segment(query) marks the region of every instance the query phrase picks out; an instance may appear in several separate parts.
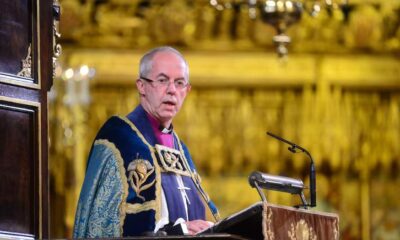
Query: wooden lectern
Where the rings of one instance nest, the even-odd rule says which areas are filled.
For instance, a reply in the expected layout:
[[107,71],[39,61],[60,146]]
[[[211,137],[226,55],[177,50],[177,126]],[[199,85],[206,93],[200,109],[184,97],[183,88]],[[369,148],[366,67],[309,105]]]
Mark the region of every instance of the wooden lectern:
[[221,233],[231,234],[242,237],[245,239],[264,239],[266,240],[281,239],[301,240],[306,239],[314,240],[321,239],[339,239],[339,218],[337,214],[327,213],[303,209],[299,209],[291,207],[287,207],[270,204],[266,202],[259,202],[246,209],[226,218],[200,234]]
[[127,237],[122,239],[135,240],[154,240],[158,239],[179,240],[189,239],[208,240],[256,240],[260,239],[269,240],[283,240],[287,239],[294,240],[339,240],[339,218],[337,214],[327,213],[281,206],[270,204],[266,202],[258,202],[245,209],[226,218],[217,223],[212,227],[194,236],[153,236]]

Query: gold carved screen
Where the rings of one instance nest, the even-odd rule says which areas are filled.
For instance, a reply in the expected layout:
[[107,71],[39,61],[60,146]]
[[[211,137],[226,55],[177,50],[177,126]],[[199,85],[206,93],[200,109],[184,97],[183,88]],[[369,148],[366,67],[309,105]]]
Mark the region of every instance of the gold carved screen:
[[[396,202],[398,198],[400,152],[400,68],[399,55],[400,45],[399,2],[395,0],[348,1],[348,9],[322,10],[317,18],[304,14],[300,22],[287,30],[292,42],[289,46],[289,57],[285,63],[277,60],[272,39],[275,33],[272,27],[263,23],[259,18],[252,20],[248,17],[248,6],[236,0],[212,1],[160,0],[150,1],[93,1],[61,0],[62,16],[60,27],[64,49],[62,67],[75,69],[84,64],[96,69],[96,75],[89,82],[77,77],[58,77],[50,94],[50,148],[52,237],[71,237],[76,205],[84,175],[89,149],[97,131],[109,116],[117,114],[125,115],[137,105],[138,99],[134,84],[140,55],[153,46],[172,45],[182,51],[189,62],[192,89],[181,112],[174,121],[175,129],[188,146],[202,176],[204,186],[224,216],[259,200],[258,193],[247,184],[247,175],[254,170],[308,180],[308,160],[303,155],[290,153],[284,145],[266,136],[267,130],[305,147],[313,155],[317,168],[317,210],[335,212],[340,214],[340,239],[385,239],[389,236],[400,238],[400,210]],[[269,202],[285,205],[296,205],[300,199],[279,193],[267,192]],[[229,6],[222,11],[211,6],[213,1]]]
[[[308,149],[314,157],[317,169],[317,210],[340,213],[341,239],[351,239],[362,234],[365,239],[374,235],[379,236],[391,231],[386,226],[397,222],[399,210],[396,204],[398,193],[392,190],[400,180],[398,175],[400,151],[400,81],[397,67],[399,63],[396,58],[382,58],[378,59],[361,56],[364,60],[350,65],[352,58],[329,56],[315,58],[308,56],[292,56],[288,63],[282,64],[272,55],[263,55],[264,62],[260,62],[260,54],[201,54],[186,52],[191,69],[192,90],[189,94],[182,110],[174,121],[175,129],[188,146],[202,176],[204,186],[219,207],[222,215],[226,216],[259,200],[258,193],[247,184],[247,176],[254,170],[294,177],[307,181],[309,161],[305,156],[287,151],[287,146],[265,135],[267,130],[291,140]],[[115,55],[104,53],[108,60],[118,64],[121,71],[110,69],[92,54],[71,54],[70,64],[75,65],[82,61],[96,67],[99,77],[92,80],[90,90],[91,102],[87,104],[67,105],[62,98],[65,81],[55,81],[59,96],[52,104],[52,170],[57,197],[66,199],[66,224],[71,230],[77,200],[83,178],[90,146],[97,131],[108,117],[115,114],[126,115],[138,104],[138,98],[134,83],[135,79],[134,67],[140,54]],[[269,191],[266,196],[270,202],[289,206],[298,204],[299,198]],[[382,69],[389,73],[382,77]],[[374,66],[364,70],[365,65]],[[225,67],[236,65],[235,69]],[[264,63],[271,68],[263,68]],[[127,69],[122,71],[124,63]],[[250,77],[241,73],[250,73]]]

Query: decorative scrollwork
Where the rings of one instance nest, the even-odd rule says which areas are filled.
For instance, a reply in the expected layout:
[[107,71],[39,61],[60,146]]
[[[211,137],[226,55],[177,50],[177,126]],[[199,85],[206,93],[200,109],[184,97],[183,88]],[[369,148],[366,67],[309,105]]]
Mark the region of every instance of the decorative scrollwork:
[[137,195],[137,197],[145,201],[145,199],[140,193],[154,185],[155,181],[155,179],[151,182],[147,184],[145,184],[149,176],[153,173],[155,169],[154,168],[150,163],[149,161],[142,159],[134,159],[128,166],[127,170],[129,173],[128,179],[132,188],[134,189]]
[[308,225],[306,221],[303,219],[302,219],[296,223],[296,225],[293,223],[291,223],[291,229],[289,233],[288,231],[288,235],[291,240],[297,239],[302,240],[317,240],[317,237],[314,229]]
[[170,148],[160,145],[156,144],[155,147],[162,170],[168,172],[173,172],[180,175],[187,176],[191,176],[189,169],[185,166],[188,166],[183,162],[185,161],[183,157],[180,152],[174,149]]
[[17,73],[17,75],[22,77],[26,77],[30,78],[31,76],[31,58],[32,60],[31,53],[31,43],[28,48],[28,52],[26,58],[22,60],[21,61],[22,65],[22,69],[21,71]]
[[60,56],[62,52],[62,48],[58,41],[60,39],[61,35],[59,32],[59,24],[61,13],[61,9],[58,0],[54,0],[53,5],[53,55],[52,59],[53,67],[53,79],[55,76],[55,72],[57,64],[57,61]]

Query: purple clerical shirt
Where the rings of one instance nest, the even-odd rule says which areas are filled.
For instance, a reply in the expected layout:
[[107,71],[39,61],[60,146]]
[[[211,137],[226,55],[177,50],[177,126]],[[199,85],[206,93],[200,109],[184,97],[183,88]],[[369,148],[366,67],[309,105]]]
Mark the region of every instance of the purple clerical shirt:
[[160,125],[158,121],[153,117],[150,114],[146,113],[147,116],[150,122],[154,133],[158,143],[165,146],[170,148],[174,148],[174,141],[173,134],[169,133],[163,133],[160,129]]

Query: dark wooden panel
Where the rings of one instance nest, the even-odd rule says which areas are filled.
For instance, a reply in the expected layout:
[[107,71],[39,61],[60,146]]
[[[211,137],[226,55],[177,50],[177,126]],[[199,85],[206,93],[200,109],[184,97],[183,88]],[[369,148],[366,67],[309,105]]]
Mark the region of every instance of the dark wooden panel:
[[32,19],[31,15],[32,9],[32,0],[0,0],[1,11],[0,18],[0,73],[16,74],[23,69],[21,60],[26,58],[28,54],[28,50],[29,46],[32,41]]
[[[48,185],[48,167],[47,156],[48,152],[47,111],[47,92],[52,84],[53,30],[53,21],[52,10],[53,0],[0,0],[0,169],[1,173],[0,190],[0,237],[21,238],[29,236],[36,239],[49,239],[49,226],[48,210],[49,206]],[[26,75],[17,74],[23,69],[22,60],[26,60]],[[25,59],[28,55],[31,59]]]
[[36,132],[37,126],[37,113],[35,109],[14,105],[10,105],[0,101],[0,131],[1,135],[0,140],[0,159],[4,159],[0,163],[0,172],[3,174],[0,182],[0,188],[2,193],[0,196],[0,230],[34,235],[35,213],[34,209],[38,207],[37,194],[37,182],[35,179],[35,175],[37,164],[38,141]]
[[40,96],[40,92],[36,90],[32,89],[26,88],[10,85],[3,83],[0,82],[0,96],[3,96],[11,98],[26,100],[28,101],[39,102]]

